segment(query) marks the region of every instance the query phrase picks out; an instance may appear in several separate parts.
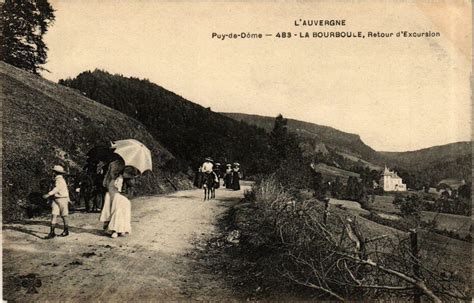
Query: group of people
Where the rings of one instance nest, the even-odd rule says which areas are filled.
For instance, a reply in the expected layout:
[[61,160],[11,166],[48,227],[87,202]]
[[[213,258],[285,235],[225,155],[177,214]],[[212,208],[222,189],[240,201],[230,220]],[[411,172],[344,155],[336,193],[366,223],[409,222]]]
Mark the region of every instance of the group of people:
[[224,169],[219,162],[215,162],[211,157],[207,157],[199,168],[195,176],[194,185],[199,188],[202,188],[205,183],[209,180],[213,181],[214,188],[220,188],[221,184],[221,179],[223,179],[223,186],[228,189],[235,190],[240,190],[240,180],[242,176],[240,169],[240,164],[236,162],[232,164],[226,164]]
[[[130,185],[130,176],[126,176],[125,171],[125,165],[123,160],[119,159],[111,162],[108,166],[108,169],[104,177],[102,185],[106,191],[99,220],[103,223],[103,229],[105,233],[113,238],[120,236],[124,236],[131,233],[131,204],[127,196],[127,190]],[[70,202],[68,187],[64,176],[66,173],[65,169],[59,165],[53,166],[53,172],[55,176],[55,185],[53,189],[42,197],[45,199],[52,199],[52,215],[50,231],[45,239],[52,239],[56,237],[55,229],[57,226],[57,219],[59,215],[62,218],[64,226],[63,232],[59,236],[65,237],[69,235],[68,223],[69,207],[69,200]]]
[[[134,176],[127,175],[124,163],[122,159],[116,159],[109,163],[101,184],[105,192],[103,203],[99,220],[103,223],[103,231],[112,238],[116,238],[131,233],[131,204],[127,196],[131,186],[131,180]],[[64,228],[60,236],[64,237],[69,235],[68,221],[70,197],[68,187],[64,176],[66,173],[65,169],[60,165],[56,165],[52,168],[55,178],[55,187],[42,198],[52,200],[52,213],[50,231],[45,239],[52,239],[57,236],[55,232],[58,216],[62,217]],[[224,180],[223,185],[225,188],[233,190],[240,190],[240,180],[242,176],[240,170],[240,164],[236,162],[232,164],[227,164],[224,171],[219,163],[214,163],[213,159],[208,157],[200,167],[194,183],[198,188],[202,188],[204,184],[212,183],[213,188],[219,188],[221,178]]]

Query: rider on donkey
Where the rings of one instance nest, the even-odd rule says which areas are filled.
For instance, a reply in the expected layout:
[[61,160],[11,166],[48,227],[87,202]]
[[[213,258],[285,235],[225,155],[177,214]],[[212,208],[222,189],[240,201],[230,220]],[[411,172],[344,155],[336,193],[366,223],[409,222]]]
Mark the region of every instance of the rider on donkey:
[[206,180],[213,178],[213,172],[214,168],[213,159],[209,157],[207,157],[201,167],[201,171],[203,175],[203,179]]
[[202,172],[205,173],[209,174],[210,173],[213,171],[214,166],[213,162],[214,162],[212,158],[208,157],[206,158],[205,158],[204,162],[201,167],[202,167]]
[[209,157],[207,157],[201,167],[201,171],[202,173],[204,186],[207,192],[207,189],[211,193],[212,199],[214,195],[214,191],[216,187],[216,183],[219,182],[218,178],[215,172],[214,173],[214,168],[213,159]]

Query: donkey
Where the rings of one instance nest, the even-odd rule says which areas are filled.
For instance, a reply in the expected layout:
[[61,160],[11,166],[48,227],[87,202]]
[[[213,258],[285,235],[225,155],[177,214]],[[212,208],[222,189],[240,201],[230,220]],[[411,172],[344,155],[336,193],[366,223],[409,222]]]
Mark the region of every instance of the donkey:
[[96,211],[99,207],[97,199],[97,189],[94,183],[94,177],[88,174],[84,173],[81,177],[80,183],[79,200],[79,204],[81,200],[84,200],[85,207],[87,212],[92,212]]
[[217,186],[216,179],[217,179],[217,175],[213,172],[212,172],[208,174],[204,173],[203,176],[204,200],[216,199],[215,198],[215,190]]

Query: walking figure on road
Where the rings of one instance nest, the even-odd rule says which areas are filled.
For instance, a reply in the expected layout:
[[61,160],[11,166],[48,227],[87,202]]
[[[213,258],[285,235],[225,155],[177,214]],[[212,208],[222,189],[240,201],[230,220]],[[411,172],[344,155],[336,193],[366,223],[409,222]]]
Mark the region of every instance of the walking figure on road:
[[215,165],[214,169],[213,167],[213,172],[215,175],[216,182],[215,185],[215,189],[219,189],[220,188],[221,170],[221,164],[217,162]]
[[240,164],[236,162],[234,163],[233,164],[232,181],[231,188],[234,190],[240,190],[240,177],[241,179]]
[[230,189],[232,184],[232,176],[233,172],[232,168],[232,164],[227,164],[226,167],[224,178],[224,186],[228,189]]
[[108,166],[106,174],[103,181],[103,185],[107,191],[105,195],[104,201],[101,213],[99,220],[103,223],[103,230],[106,231],[108,227],[109,223],[111,219],[111,213],[112,203],[114,200],[115,194],[119,191],[115,185],[115,181],[123,171],[125,167],[125,162],[121,159],[117,159],[111,162]]
[[42,197],[46,199],[53,197],[52,206],[52,217],[51,222],[50,233],[44,239],[51,239],[56,236],[55,231],[57,216],[61,216],[64,225],[64,229],[60,236],[69,236],[68,226],[68,222],[67,218],[69,213],[68,207],[69,201],[69,193],[67,184],[63,176],[66,173],[63,167],[59,165],[56,165],[52,168],[55,175],[55,187],[49,192]]
[[116,192],[113,199],[111,204],[110,219],[109,223],[106,230],[110,233],[112,238],[116,238],[131,233],[131,204],[129,200],[123,193],[124,180],[123,175],[119,175],[117,179],[113,181]]

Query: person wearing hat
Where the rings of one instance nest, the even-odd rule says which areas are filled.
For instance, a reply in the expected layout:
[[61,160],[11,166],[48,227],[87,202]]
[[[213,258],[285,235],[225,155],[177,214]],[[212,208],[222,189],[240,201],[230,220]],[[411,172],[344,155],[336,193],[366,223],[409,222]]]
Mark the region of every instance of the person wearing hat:
[[208,174],[212,173],[213,171],[213,167],[214,167],[212,158],[208,157],[207,157],[201,167],[202,167],[202,172]]
[[232,165],[227,163],[224,178],[224,184],[227,189],[229,189],[231,188],[232,180],[232,173],[233,175]]
[[51,239],[56,236],[55,231],[57,216],[61,216],[64,224],[64,229],[60,236],[67,236],[69,235],[67,218],[69,213],[68,209],[69,197],[69,193],[67,184],[63,176],[66,172],[63,167],[59,165],[56,165],[52,168],[55,175],[55,187],[49,192],[42,197],[46,199],[53,197],[52,208],[52,215],[50,232],[45,239]]
[[215,187],[216,189],[220,188],[221,170],[221,164],[217,162],[216,162],[213,170],[215,179]]
[[234,163],[233,164],[232,179],[232,183],[231,188],[234,190],[240,190],[240,180],[241,176],[240,169],[240,164],[236,162]]
[[213,159],[209,157],[207,157],[201,167],[202,180],[203,184],[210,184],[214,182],[216,177],[214,172],[214,168]]

